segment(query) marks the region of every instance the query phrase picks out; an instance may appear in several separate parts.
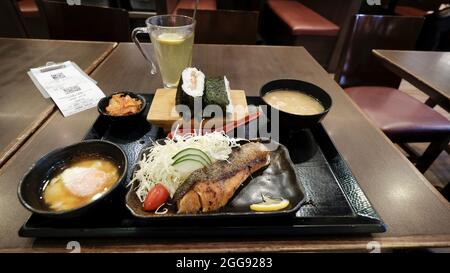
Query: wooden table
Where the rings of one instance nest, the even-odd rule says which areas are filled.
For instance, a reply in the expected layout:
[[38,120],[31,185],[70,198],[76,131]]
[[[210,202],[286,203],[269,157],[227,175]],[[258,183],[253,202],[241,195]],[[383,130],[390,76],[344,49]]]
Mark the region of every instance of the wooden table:
[[1,62],[0,75],[0,126],[1,130],[0,139],[0,167],[15,152],[42,123],[46,119],[54,112],[55,108],[51,99],[44,99],[29,77],[26,72],[31,68],[45,65],[48,61],[60,62],[70,60],[75,62],[88,73],[92,72],[95,68],[112,50],[117,43],[60,41],[21,39],[10,39],[0,38],[0,58]]
[[388,69],[399,76],[412,84],[431,98],[425,103],[432,107],[439,105],[446,110],[450,112],[450,52],[432,52],[410,51],[384,50],[374,50],[373,52],[382,62]]
[[[311,236],[288,238],[231,238],[167,240],[133,239],[90,239],[81,240],[82,251],[156,251],[161,252],[184,251],[301,251],[366,250],[367,242],[378,241],[383,249],[418,247],[450,247],[450,205],[376,127],[372,125],[369,121],[333,80],[302,47],[229,46],[195,45],[193,64],[209,74],[226,74],[230,81],[232,88],[245,89],[248,95],[257,95],[260,87],[268,81],[279,78],[295,78],[313,82],[329,92],[334,102],[333,108],[324,121],[324,125],[337,147],[349,164],[364,191],[387,226],[387,233],[361,236]],[[79,141],[97,117],[97,112],[93,109],[64,119],[59,112],[55,112],[33,136],[0,171],[0,216],[0,249],[4,251],[65,251],[68,240],[36,240],[18,237],[17,232],[30,214],[19,204],[16,195],[18,180],[34,161],[52,149]],[[124,89],[150,93],[163,85],[159,76],[151,76],[149,67],[133,44],[120,44],[107,59],[92,73],[92,77],[99,82],[99,86],[107,93]]]

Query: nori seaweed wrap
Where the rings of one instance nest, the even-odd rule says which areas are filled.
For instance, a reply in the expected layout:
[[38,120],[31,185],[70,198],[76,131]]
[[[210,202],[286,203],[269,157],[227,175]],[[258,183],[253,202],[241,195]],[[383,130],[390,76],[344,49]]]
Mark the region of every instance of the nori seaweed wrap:
[[210,78],[207,78],[205,82],[205,89],[203,97],[203,106],[205,107],[209,105],[217,105],[225,112],[231,112],[231,103],[229,83],[226,77],[214,77]]
[[186,68],[182,73],[180,81],[177,90],[175,100],[178,112],[184,112],[180,105],[186,105],[190,110],[192,114],[191,116],[197,116],[203,114],[200,112],[210,105],[217,105],[225,112],[232,112],[232,107],[229,83],[225,76],[216,77],[212,77],[205,79],[205,75],[200,71],[195,68]]
[[[194,109],[198,111],[204,109],[201,105],[202,101],[202,97],[204,93],[205,75],[200,71],[195,68],[186,68],[182,73],[180,81],[177,89],[175,101],[176,105],[184,105],[188,106],[192,113],[194,113]],[[198,110],[193,106],[197,104]],[[180,109],[178,106],[176,110]]]

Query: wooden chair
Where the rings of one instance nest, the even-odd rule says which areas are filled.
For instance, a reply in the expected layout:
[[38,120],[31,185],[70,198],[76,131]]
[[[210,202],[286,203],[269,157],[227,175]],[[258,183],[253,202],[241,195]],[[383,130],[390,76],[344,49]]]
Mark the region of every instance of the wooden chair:
[[[433,109],[398,89],[401,79],[383,67],[372,53],[372,49],[385,49],[408,50],[414,49],[416,41],[424,21],[424,17],[385,16],[357,15],[354,20],[353,31],[349,34],[335,79],[344,88],[346,92],[367,115],[394,143],[398,143],[405,151],[409,153],[418,170],[425,172],[436,158],[446,147],[450,140],[450,121]],[[416,156],[406,143],[423,142],[431,143],[422,155]]]
[[2,0],[0,3],[0,37],[20,38],[24,38],[28,36],[23,19],[19,10],[17,4],[15,0]]
[[[198,10],[197,12],[196,19],[197,23],[195,31],[195,43],[214,44],[256,44],[257,38],[257,34],[259,13],[255,11],[222,10],[221,10]],[[194,10],[188,9],[179,9],[177,14],[192,16]]]
[[128,12],[122,9],[79,5],[67,5],[67,3],[56,2],[45,0],[37,0],[37,3],[47,23],[49,32],[50,38],[55,39],[77,40],[100,41],[105,41],[126,42],[130,41],[130,30]]

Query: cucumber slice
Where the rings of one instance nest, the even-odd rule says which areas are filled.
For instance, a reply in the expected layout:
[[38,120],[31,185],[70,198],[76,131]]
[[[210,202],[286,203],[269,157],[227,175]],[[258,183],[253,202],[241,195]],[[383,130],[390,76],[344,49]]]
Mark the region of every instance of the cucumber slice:
[[195,171],[196,170],[203,168],[204,166],[201,161],[199,161],[194,159],[190,159],[186,158],[188,159],[180,160],[178,163],[174,164],[174,166],[179,172],[189,174]]
[[184,160],[189,159],[200,161],[203,165],[203,166],[207,166],[210,165],[203,157],[196,154],[186,154],[182,156],[177,158],[172,164],[173,165],[175,165],[180,162]]
[[183,156],[187,154],[192,154],[197,155],[203,157],[203,159],[209,164],[207,165],[212,164],[212,161],[208,155],[204,152],[199,149],[195,148],[188,148],[184,149],[179,152],[174,156],[171,158],[175,161]]

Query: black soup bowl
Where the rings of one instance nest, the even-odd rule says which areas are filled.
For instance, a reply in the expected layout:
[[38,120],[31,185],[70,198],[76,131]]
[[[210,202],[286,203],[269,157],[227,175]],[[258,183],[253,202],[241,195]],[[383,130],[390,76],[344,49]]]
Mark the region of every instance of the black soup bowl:
[[[267,117],[271,118],[272,107],[273,108],[279,111],[279,117],[280,129],[283,130],[289,129],[293,130],[306,129],[312,127],[320,122],[328,113],[332,105],[332,100],[328,93],[316,85],[304,81],[289,79],[282,79],[278,80],[272,81],[263,86],[260,91],[260,96],[266,105],[269,106],[264,110]],[[302,115],[290,113],[271,105],[265,101],[264,96],[270,92],[280,90],[287,90],[300,92],[310,96],[320,102],[324,109],[324,111],[318,114],[312,115]]]
[[[142,115],[146,108],[146,99],[142,96],[138,94],[132,92],[128,92],[122,91],[124,92],[118,92],[111,95],[103,98],[98,102],[97,109],[101,116],[109,120],[110,121],[122,124],[123,123],[127,123],[136,121],[143,118]],[[113,95],[118,95],[116,94],[120,94],[124,96],[129,95],[131,98],[139,100],[142,102],[141,106],[140,111],[134,114],[129,115],[117,116],[109,115],[106,109],[109,104],[109,102]]]
[[[110,142],[98,140],[89,140],[52,151],[34,163],[19,183],[18,190],[18,197],[23,206],[30,211],[37,214],[48,217],[70,218],[78,216],[106,204],[111,201],[120,189],[123,182],[125,181],[127,172],[127,157],[123,150],[115,144]],[[98,198],[80,207],[71,210],[57,211],[50,209],[45,203],[42,197],[43,190],[47,182],[72,164],[82,159],[88,158],[100,158],[108,160],[115,164],[119,173],[119,178],[112,187]]]

